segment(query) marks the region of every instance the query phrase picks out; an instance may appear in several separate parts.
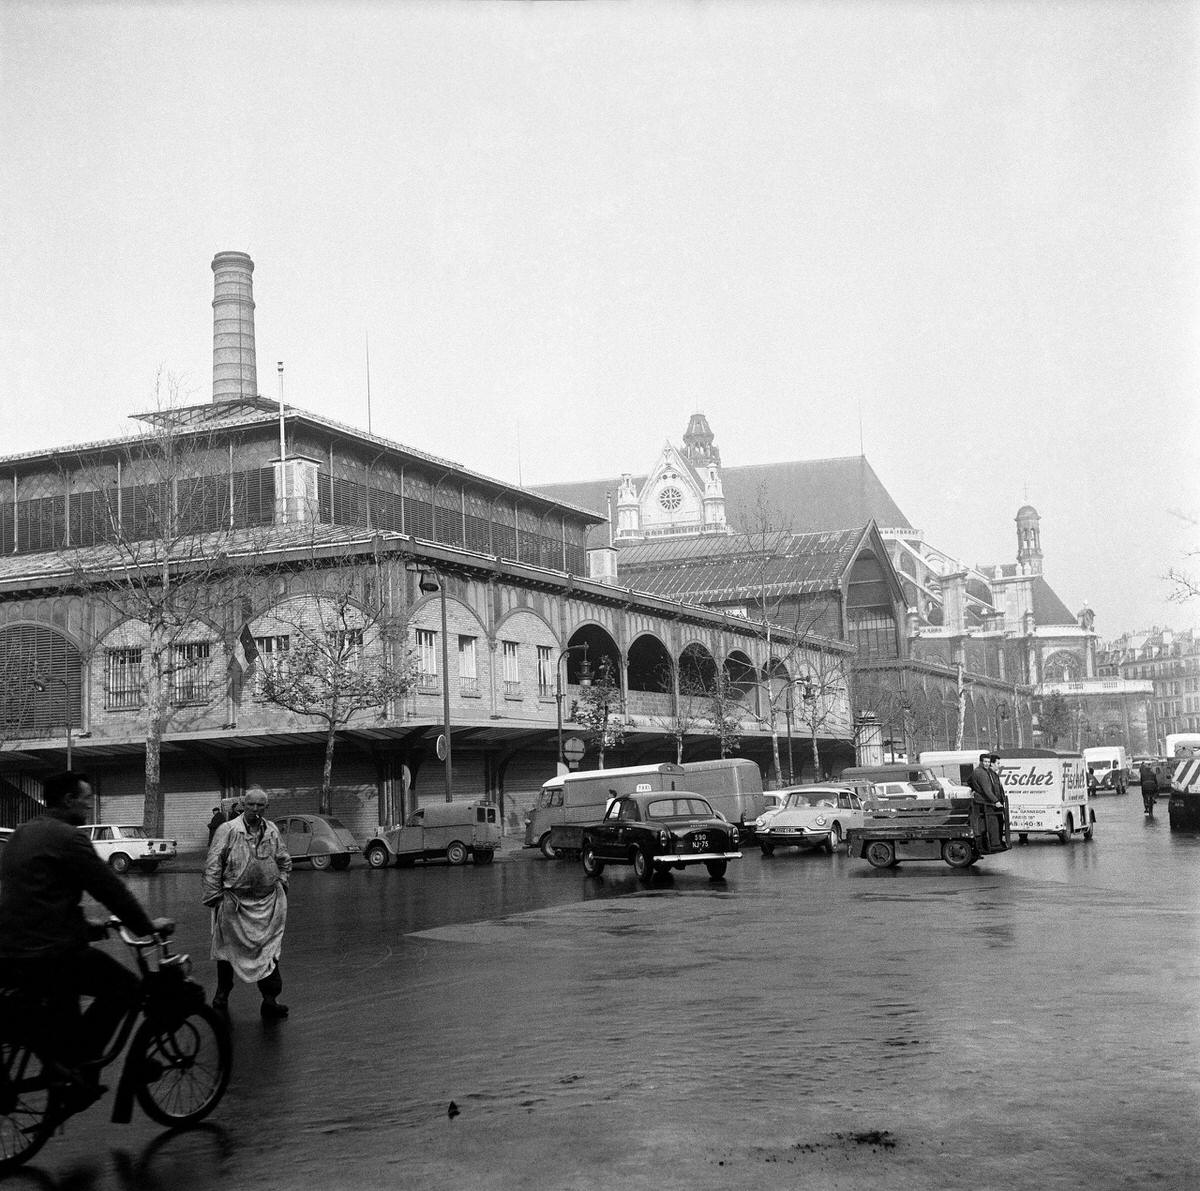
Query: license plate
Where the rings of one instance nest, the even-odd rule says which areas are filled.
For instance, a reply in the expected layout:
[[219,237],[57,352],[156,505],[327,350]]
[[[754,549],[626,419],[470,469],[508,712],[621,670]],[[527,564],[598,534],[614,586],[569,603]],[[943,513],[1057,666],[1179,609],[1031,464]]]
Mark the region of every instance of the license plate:
[[692,842],[693,850],[699,852],[709,851],[709,843],[707,835],[703,834],[697,834],[692,836]]

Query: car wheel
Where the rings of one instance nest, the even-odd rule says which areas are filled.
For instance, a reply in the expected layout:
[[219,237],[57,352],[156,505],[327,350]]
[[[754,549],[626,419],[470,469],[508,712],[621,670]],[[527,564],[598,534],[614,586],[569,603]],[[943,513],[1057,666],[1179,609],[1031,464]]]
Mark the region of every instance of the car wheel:
[[457,840],[451,842],[447,849],[447,859],[450,865],[457,866],[465,864],[467,857],[467,848],[462,842]]
[[589,876],[599,876],[604,868],[604,862],[597,857],[594,845],[590,841],[584,845],[582,852],[582,864],[585,874]]
[[775,846],[773,842],[766,840],[760,841],[760,849],[764,857],[769,857],[773,856],[775,850]]
[[942,858],[949,866],[957,868],[966,868],[973,864],[977,858],[977,854],[970,841],[959,839],[950,839],[945,841],[942,846]]
[[1089,841],[1093,838],[1095,829],[1095,817],[1094,812],[1089,812],[1089,821],[1082,834],[1085,841]]
[[331,863],[334,870],[339,871],[343,871],[349,868],[351,861],[351,853],[341,853],[332,857]]
[[125,854],[117,852],[111,855],[108,862],[111,869],[118,874],[123,874],[127,873],[131,865],[130,858]]
[[833,851],[841,850],[845,841],[843,830],[839,822],[835,822],[832,827],[830,839]]
[[1020,844],[1028,844],[1028,835],[1023,833],[1018,833],[1018,840]]
[[887,868],[896,863],[895,848],[891,841],[876,840],[869,843],[865,851],[865,857],[872,866],[878,868]]
[[369,867],[373,869],[380,869],[387,866],[389,858],[389,853],[384,845],[376,843],[369,846],[365,854],[365,858]]
[[312,868],[319,871],[323,871],[329,869],[332,863],[332,856],[328,853],[318,853],[310,856],[309,858]]
[[705,862],[705,866],[709,874],[712,879],[720,879],[724,877],[728,866],[728,862],[723,860]]
[[557,856],[557,850],[550,844],[550,832],[545,832],[539,840],[539,848],[543,855],[548,859],[555,859]]
[[1067,845],[1071,842],[1073,827],[1073,820],[1068,816],[1065,826],[1062,830],[1057,833],[1060,845]]
[[479,865],[484,865],[492,863],[494,856],[494,849],[476,849],[473,853],[472,859],[474,864]]
[[632,854],[632,862],[635,874],[640,882],[646,885],[652,884],[656,872],[649,852],[641,849],[635,849]]

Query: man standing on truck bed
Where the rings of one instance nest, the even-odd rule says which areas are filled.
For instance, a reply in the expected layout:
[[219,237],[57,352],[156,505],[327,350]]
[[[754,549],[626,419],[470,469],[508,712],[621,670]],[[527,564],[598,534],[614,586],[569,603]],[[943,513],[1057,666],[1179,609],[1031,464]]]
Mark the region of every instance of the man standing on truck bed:
[[999,758],[997,753],[980,753],[979,763],[972,772],[968,783],[974,799],[982,810],[989,847],[998,849],[1004,847],[1003,830],[1003,808],[1006,802],[1002,782],[994,767]]

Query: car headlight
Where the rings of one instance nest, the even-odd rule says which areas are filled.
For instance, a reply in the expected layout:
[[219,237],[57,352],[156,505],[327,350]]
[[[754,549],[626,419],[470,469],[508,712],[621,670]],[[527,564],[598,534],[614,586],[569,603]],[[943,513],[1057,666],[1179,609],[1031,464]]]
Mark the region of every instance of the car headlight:
[[673,851],[673,848],[671,848],[672,836],[669,830],[663,828],[658,831],[658,842],[661,849],[665,851]]

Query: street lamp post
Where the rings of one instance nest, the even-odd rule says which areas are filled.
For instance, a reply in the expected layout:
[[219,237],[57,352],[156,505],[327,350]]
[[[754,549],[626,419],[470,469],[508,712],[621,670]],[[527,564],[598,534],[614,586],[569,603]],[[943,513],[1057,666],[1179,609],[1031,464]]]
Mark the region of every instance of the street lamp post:
[[586,642],[578,645],[568,646],[561,649],[556,660],[555,693],[557,712],[557,761],[559,765],[565,765],[563,749],[563,728],[562,705],[564,694],[562,687],[562,661],[570,653],[577,650],[583,650],[584,659],[581,669],[580,686],[590,686],[587,656],[588,646]]
[[807,676],[790,680],[787,687],[787,695],[785,703],[785,716],[787,737],[788,781],[789,785],[795,784],[793,753],[792,718],[794,711],[793,692],[796,687],[803,687],[802,699],[806,704],[814,699],[812,679]]
[[67,748],[66,767],[69,772],[72,768],[73,748],[70,700],[70,689],[65,679],[56,675],[46,676],[34,675],[29,680],[34,689],[41,693],[46,693],[48,689],[47,683],[59,683],[64,689],[64,712],[66,728],[66,742]]

